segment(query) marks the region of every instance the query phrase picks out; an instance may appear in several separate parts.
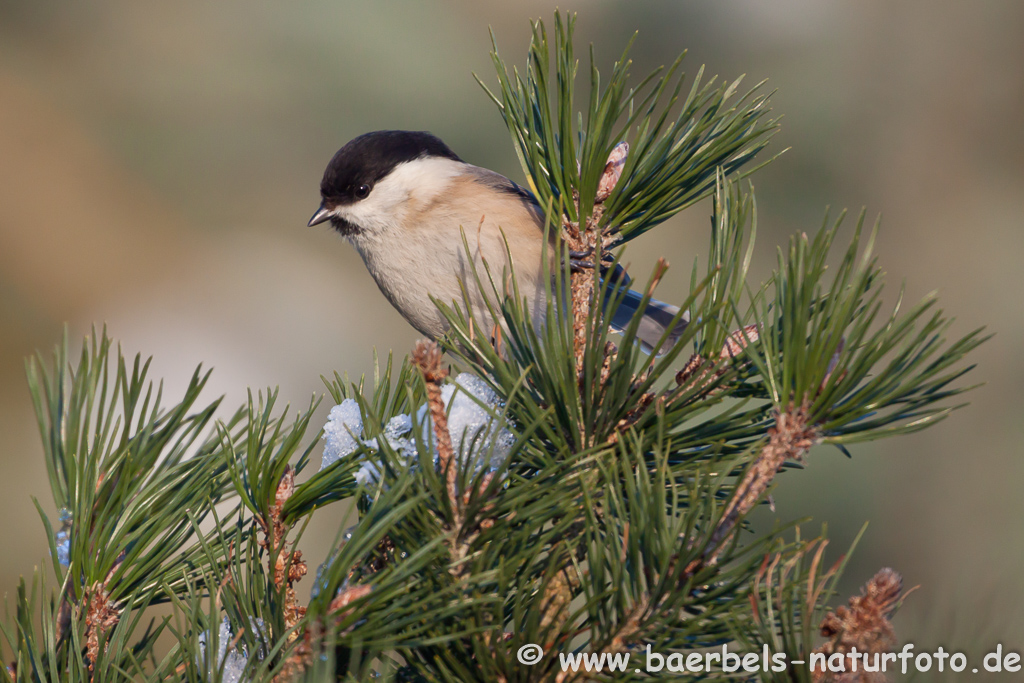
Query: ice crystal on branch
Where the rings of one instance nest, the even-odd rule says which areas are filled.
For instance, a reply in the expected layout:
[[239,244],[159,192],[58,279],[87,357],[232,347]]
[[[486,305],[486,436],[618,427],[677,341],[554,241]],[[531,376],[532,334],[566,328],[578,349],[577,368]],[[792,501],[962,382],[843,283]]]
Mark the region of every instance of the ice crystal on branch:
[[[447,418],[447,431],[460,467],[469,464],[472,471],[495,470],[504,463],[514,443],[514,437],[499,414],[504,404],[493,389],[473,373],[463,372],[440,389],[439,397]],[[324,427],[324,448],[320,470],[354,454],[361,446],[369,452],[360,458],[361,465],[355,476],[358,483],[371,486],[380,479],[381,468],[374,455],[383,440],[412,467],[417,459],[416,442],[412,435],[413,419],[408,413],[391,417],[378,436],[364,439],[363,417],[355,399],[346,399],[331,409],[328,421]],[[416,421],[423,426],[422,440],[429,443],[431,427],[428,418],[428,407],[425,403],[416,410]],[[438,451],[435,443],[434,454],[436,460]]]

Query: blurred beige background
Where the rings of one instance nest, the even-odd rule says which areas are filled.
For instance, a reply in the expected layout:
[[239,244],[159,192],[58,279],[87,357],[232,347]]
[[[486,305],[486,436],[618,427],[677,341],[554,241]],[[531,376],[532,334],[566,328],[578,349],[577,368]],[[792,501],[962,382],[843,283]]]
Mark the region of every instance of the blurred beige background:
[[[487,26],[493,26],[505,59],[523,64],[531,15],[549,19],[554,6],[540,2],[199,2],[0,0],[0,480],[5,482],[0,584],[6,592],[48,552],[29,495],[50,499],[21,362],[36,349],[49,350],[67,321],[75,339],[103,321],[128,351],[155,355],[154,370],[175,394],[198,362],[216,367],[212,389],[239,403],[246,389],[279,384],[285,398],[299,405],[323,390],[318,375],[336,370],[356,376],[371,369],[372,348],[404,354],[417,336],[380,295],[353,250],[323,227],[306,228],[324,165],[338,147],[357,133],[383,128],[429,129],[466,159],[522,179],[503,123],[470,74],[492,81]],[[815,230],[827,205],[884,214],[879,252],[892,290],[905,280],[911,299],[937,288],[960,333],[985,324],[998,334],[976,354],[972,405],[924,434],[855,448],[852,462],[830,448],[814,452],[806,472],[787,475],[776,497],[781,517],[828,522],[837,554],[866,519],[872,523],[848,573],[851,590],[886,564],[921,586],[898,617],[899,634],[923,647],[984,648],[999,642],[1024,650],[1024,522],[1022,448],[1024,305],[1020,260],[1024,253],[1024,3],[1006,2],[598,2],[577,2],[579,46],[593,41],[607,68],[636,29],[635,76],[690,48],[686,70],[769,80],[784,128],[772,147],[793,149],[755,177],[760,215],[756,276],[762,278],[774,263],[774,247],[793,230]],[[675,266],[659,292],[683,298],[693,257],[705,258],[708,206],[700,206],[641,240],[628,259],[640,275],[663,253]],[[329,542],[338,521],[327,512],[315,528]]]

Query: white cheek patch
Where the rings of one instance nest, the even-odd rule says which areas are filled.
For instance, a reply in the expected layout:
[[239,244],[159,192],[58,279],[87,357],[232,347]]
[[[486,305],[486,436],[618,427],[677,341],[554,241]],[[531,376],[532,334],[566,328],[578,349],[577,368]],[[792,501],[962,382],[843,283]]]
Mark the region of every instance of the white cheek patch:
[[369,196],[350,205],[338,207],[332,214],[348,221],[370,233],[386,231],[402,223],[404,215],[429,202],[446,190],[452,178],[460,174],[464,164],[450,159],[434,157],[418,159],[398,165],[372,188]]

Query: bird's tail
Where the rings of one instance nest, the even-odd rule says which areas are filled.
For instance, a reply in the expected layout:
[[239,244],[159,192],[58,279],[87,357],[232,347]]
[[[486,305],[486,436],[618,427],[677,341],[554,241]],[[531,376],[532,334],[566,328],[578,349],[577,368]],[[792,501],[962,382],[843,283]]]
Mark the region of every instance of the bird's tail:
[[[650,298],[647,304],[637,331],[637,336],[644,351],[650,353],[653,349],[657,349],[657,355],[662,355],[674,346],[682,335],[689,323],[689,314],[685,313],[676,320],[680,308]],[[641,305],[643,296],[629,289],[612,315],[609,326],[613,331],[621,333],[626,330]],[[666,332],[669,331],[667,338],[658,346]],[[608,297],[613,295],[610,287]]]

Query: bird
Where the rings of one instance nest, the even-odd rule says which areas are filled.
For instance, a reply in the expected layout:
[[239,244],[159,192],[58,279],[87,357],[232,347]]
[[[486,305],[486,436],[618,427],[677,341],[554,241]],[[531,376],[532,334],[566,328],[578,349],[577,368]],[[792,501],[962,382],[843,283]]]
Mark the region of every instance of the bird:
[[[340,148],[327,165],[320,184],[321,202],[307,226],[328,223],[355,248],[383,295],[414,329],[436,341],[446,333],[450,324],[434,302],[468,304],[476,320],[493,326],[485,293],[479,290],[476,276],[501,275],[506,287],[508,273],[514,271],[520,297],[525,297],[535,329],[543,328],[551,283],[545,280],[558,266],[556,236],[545,230],[545,213],[532,193],[499,173],[465,162],[440,139],[426,131],[380,130],[359,135]],[[678,316],[679,308],[652,299],[648,301],[636,335],[645,350],[663,352],[675,344],[687,326],[688,315]],[[616,332],[624,331],[642,303],[641,294],[627,290],[609,317],[609,328]],[[545,250],[545,233],[550,241]],[[545,270],[545,253],[550,262]]]

